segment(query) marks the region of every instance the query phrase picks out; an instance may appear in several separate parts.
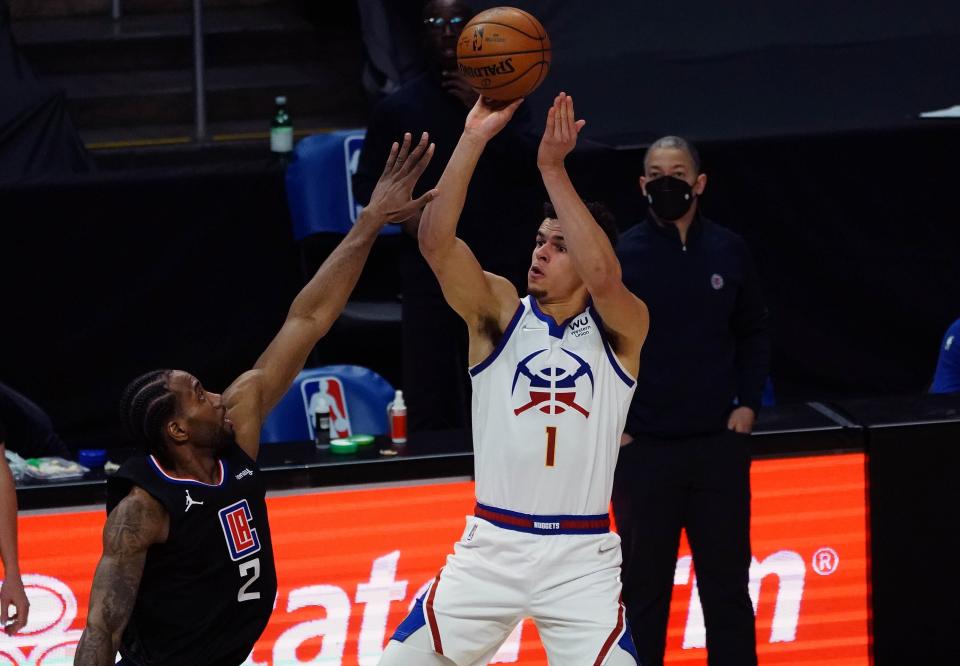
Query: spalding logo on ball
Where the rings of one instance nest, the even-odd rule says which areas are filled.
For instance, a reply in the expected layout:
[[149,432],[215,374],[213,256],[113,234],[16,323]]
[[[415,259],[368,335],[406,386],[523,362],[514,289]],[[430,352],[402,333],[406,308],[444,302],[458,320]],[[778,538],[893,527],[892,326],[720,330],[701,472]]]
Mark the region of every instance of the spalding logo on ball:
[[507,101],[526,96],[538,87],[546,77],[551,63],[551,46],[549,38],[540,22],[527,12],[511,7],[498,7],[481,12],[465,26],[458,40],[457,55],[459,72],[479,95],[500,101]]

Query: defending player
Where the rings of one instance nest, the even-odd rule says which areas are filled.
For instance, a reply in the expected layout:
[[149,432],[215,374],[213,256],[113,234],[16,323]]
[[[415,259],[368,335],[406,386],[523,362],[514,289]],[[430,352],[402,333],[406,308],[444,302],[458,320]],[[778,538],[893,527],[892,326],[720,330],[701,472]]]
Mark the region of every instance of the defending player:
[[207,391],[195,377],[181,370],[159,370],[142,376],[128,385],[122,402],[123,416],[132,435],[143,444],[146,454],[129,460],[108,483],[108,517],[103,534],[104,551],[95,573],[86,627],[78,647],[74,664],[85,666],[113,666],[118,649],[126,666],[178,665],[235,666],[245,661],[270,618],[277,587],[263,482],[256,462],[262,421],[291,385],[313,347],[338,317],[358,278],[376,236],[385,223],[405,221],[437,194],[435,189],[412,201],[411,192],[435,150],[425,134],[411,153],[409,133],[400,147],[395,143],[369,203],[349,233],[296,298],[280,331],[255,364],[220,395]]
[[425,208],[419,230],[420,248],[439,280],[447,301],[465,320],[469,329],[477,505],[453,554],[387,646],[381,665],[397,666],[486,664],[519,621],[528,616],[535,620],[551,666],[619,665],[637,663],[619,599],[621,558],[618,535],[609,532],[608,510],[619,443],[648,326],[647,307],[624,287],[611,240],[576,193],[563,165],[585,121],[575,121],[572,99],[561,92],[550,109],[537,161],[556,216],[540,224],[528,277],[528,296],[522,299],[508,280],[483,271],[469,248],[454,235],[471,176],[486,143],[503,128],[520,102],[496,110],[481,98],[468,116],[464,132],[437,186],[443,194]]

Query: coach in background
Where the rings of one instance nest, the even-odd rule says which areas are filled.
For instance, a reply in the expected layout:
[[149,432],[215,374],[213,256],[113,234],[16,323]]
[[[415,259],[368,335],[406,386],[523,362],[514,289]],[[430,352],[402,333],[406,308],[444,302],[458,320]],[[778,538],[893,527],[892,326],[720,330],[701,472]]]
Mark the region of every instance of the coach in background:
[[650,666],[663,664],[669,610],[681,528],[687,528],[705,621],[710,666],[748,666],[757,664],[753,607],[747,590],[750,562],[750,454],[748,437],[754,424],[769,363],[768,319],[755,269],[742,238],[699,215],[698,201],[707,184],[696,149],[681,137],[659,138],[647,151],[640,185],[649,203],[650,218],[626,231],[617,247],[625,285],[649,305],[651,328],[644,349],[637,387],[628,416],[615,478],[613,506],[623,545],[623,597],[641,663]]

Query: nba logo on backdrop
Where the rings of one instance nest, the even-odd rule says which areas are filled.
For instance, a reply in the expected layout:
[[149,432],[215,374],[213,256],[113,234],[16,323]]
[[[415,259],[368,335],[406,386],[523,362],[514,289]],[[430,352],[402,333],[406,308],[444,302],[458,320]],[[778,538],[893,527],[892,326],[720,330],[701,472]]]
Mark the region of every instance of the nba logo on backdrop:
[[586,361],[568,350],[560,349],[567,355],[566,366],[545,366],[545,352],[549,351],[545,349],[529,355],[518,364],[513,381],[514,413],[518,416],[534,408],[545,414],[561,414],[567,411],[574,411],[588,418],[592,401],[594,380],[590,366]]
[[252,515],[245,499],[219,510],[219,516],[232,561],[236,561],[259,551],[260,544],[256,529],[251,527]]
[[365,137],[363,133],[349,135],[345,138],[343,143],[344,149],[346,180],[346,186],[348,198],[348,210],[351,218],[351,222],[355,223],[362,207],[355,202],[352,186],[352,176],[355,175],[358,169],[359,160]]
[[330,416],[332,427],[336,432],[336,437],[349,437],[352,433],[343,384],[336,376],[324,376],[302,381],[300,387],[310,438],[315,440],[315,425],[313,416],[316,410],[317,403],[321,397],[325,398],[330,410]]

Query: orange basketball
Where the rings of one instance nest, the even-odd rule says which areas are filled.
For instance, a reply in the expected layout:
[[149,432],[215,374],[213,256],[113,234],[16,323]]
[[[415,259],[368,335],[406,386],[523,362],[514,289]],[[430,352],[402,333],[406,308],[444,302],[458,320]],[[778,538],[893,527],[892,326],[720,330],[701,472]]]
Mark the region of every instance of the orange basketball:
[[511,7],[497,7],[479,13],[464,28],[459,38],[457,47],[458,69],[478,94],[500,101],[507,101],[526,96],[538,87],[546,77],[551,63],[551,46],[549,38],[540,22],[527,12]]

